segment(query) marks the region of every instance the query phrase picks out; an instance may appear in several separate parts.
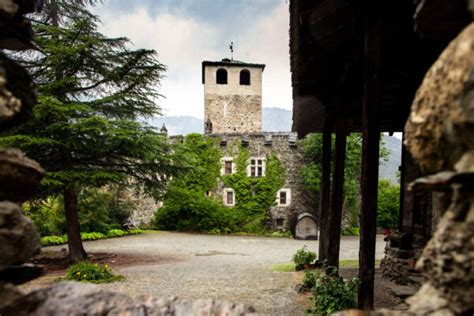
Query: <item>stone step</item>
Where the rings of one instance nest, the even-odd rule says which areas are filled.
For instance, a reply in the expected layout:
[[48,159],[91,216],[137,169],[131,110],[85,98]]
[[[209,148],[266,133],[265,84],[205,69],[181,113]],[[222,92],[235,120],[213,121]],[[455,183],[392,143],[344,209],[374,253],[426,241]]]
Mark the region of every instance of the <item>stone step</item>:
[[394,295],[402,299],[404,299],[411,296],[415,294],[416,290],[412,287],[408,286],[394,285],[396,286],[392,286],[390,289]]

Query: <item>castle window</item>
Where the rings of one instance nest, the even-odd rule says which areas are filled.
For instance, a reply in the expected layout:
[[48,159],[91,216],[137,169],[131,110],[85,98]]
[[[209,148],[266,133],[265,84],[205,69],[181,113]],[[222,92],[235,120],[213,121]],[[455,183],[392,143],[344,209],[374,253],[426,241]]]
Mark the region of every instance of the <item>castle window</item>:
[[234,173],[235,171],[235,166],[233,162],[233,158],[231,157],[225,157],[221,159],[221,175],[230,175]]
[[223,192],[223,201],[224,205],[229,206],[234,206],[235,204],[235,194],[234,190],[230,188],[226,188]]
[[226,70],[221,68],[222,69],[218,69],[216,73],[216,83],[219,84],[227,84],[228,82],[228,77],[227,72]]
[[251,83],[250,76],[250,72],[246,69],[242,70],[241,69],[240,76],[240,85],[250,85]]
[[277,192],[277,206],[286,206],[290,205],[291,201],[291,193],[290,189],[282,189]]
[[249,163],[248,172],[248,176],[253,177],[261,177],[265,175],[265,159],[263,158],[252,158]]

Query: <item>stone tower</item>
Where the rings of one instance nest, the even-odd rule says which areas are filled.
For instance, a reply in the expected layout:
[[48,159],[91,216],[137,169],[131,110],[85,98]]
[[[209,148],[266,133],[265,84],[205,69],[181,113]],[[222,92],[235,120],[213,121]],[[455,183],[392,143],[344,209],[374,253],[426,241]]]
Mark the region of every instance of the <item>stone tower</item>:
[[210,61],[203,61],[202,66],[202,81],[204,85],[205,107],[205,134],[230,133],[262,133],[262,75],[265,65],[261,64],[253,64],[227,59],[221,61],[214,62]]

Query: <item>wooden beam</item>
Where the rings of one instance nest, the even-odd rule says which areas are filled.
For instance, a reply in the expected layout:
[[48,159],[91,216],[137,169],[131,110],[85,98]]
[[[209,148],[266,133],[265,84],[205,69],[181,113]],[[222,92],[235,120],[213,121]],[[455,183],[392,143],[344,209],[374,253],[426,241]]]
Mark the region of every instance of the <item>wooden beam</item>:
[[337,127],[336,132],[335,157],[334,166],[331,200],[331,210],[329,220],[328,258],[327,259],[329,266],[339,267],[339,256],[340,242],[341,224],[342,210],[344,198],[344,192],[343,188],[344,184],[344,170],[345,164],[347,132],[345,123],[341,122]]
[[358,308],[365,310],[373,309],[374,303],[374,286],[375,266],[376,232],[378,181],[379,151],[380,132],[377,112],[380,102],[382,55],[382,44],[383,24],[379,13],[380,5],[369,0],[366,4],[373,3],[364,8],[366,21],[365,26],[364,54],[363,97],[363,140],[361,186],[360,244],[359,257],[359,278],[360,282],[358,294]]
[[323,261],[328,259],[329,245],[329,234],[330,228],[329,224],[330,208],[330,182],[331,167],[332,135],[331,130],[327,129],[323,132],[322,147],[322,171],[320,193],[320,218],[319,223],[320,228],[319,251],[318,260]]

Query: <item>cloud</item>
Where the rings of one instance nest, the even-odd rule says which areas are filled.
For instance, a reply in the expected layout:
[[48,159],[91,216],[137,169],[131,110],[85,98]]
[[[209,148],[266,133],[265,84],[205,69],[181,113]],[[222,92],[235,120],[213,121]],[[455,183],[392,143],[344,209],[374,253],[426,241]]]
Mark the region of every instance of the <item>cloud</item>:
[[166,115],[190,115],[203,118],[203,89],[201,81],[201,61],[206,60],[218,60],[229,56],[228,43],[233,40],[236,45],[236,59],[251,62],[265,63],[267,66],[264,73],[263,92],[263,106],[275,106],[291,109],[291,86],[289,68],[288,28],[289,22],[288,5],[281,2],[270,10],[259,10],[258,3],[253,4],[242,17],[234,12],[228,19],[224,17],[203,19],[203,12],[192,14],[189,9],[185,10],[180,6],[161,7],[153,11],[143,2],[132,9],[124,10],[119,7],[104,7],[96,10],[102,21],[101,32],[109,36],[125,36],[131,39],[135,46],[157,50],[160,61],[168,67],[160,92],[167,98],[160,101]]

